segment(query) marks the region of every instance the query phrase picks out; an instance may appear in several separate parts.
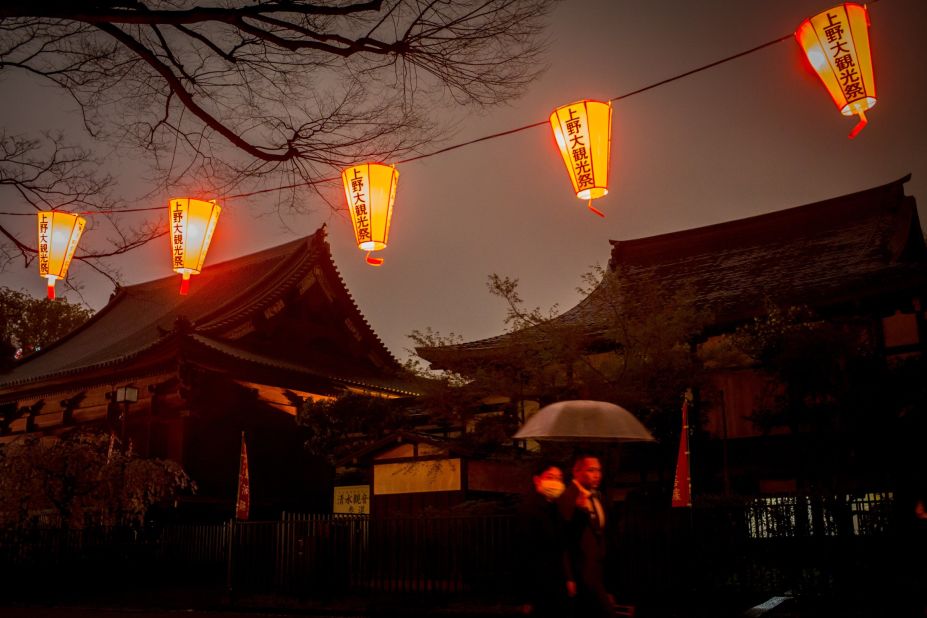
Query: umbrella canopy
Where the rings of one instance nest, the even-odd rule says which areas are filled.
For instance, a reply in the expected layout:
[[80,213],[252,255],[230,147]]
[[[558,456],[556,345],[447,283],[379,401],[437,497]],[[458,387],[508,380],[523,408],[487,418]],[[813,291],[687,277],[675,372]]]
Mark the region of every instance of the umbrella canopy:
[[553,403],[541,409],[525,423],[523,427],[513,436],[517,439],[530,439],[552,441],[603,442],[652,442],[656,440],[632,413],[621,407],[612,403],[588,400],[573,400]]

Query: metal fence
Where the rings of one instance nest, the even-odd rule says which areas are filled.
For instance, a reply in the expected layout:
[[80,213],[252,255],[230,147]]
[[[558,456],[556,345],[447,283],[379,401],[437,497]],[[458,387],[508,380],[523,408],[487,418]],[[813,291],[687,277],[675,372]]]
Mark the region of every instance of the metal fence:
[[631,597],[658,597],[671,590],[705,594],[739,594],[745,597],[779,594],[785,591],[813,596],[851,594],[858,590],[891,589],[890,581],[899,567],[898,551],[903,545],[890,491],[857,495],[827,496],[790,496],[755,498],[734,503],[720,500],[714,505],[703,504],[691,509],[668,509],[648,504],[630,506],[622,513],[616,545],[616,588]]
[[[77,530],[43,529],[0,531],[0,577],[10,585],[67,581],[117,582],[130,579],[152,585],[181,581],[186,585],[223,587],[241,593],[270,593],[317,598],[349,594],[484,595],[506,599],[519,564],[518,522],[513,515],[447,516],[371,518],[363,516],[285,514],[280,521],[174,524],[142,529],[118,528]],[[797,497],[767,498],[688,509],[668,509],[662,502],[621,504],[611,517],[613,570],[608,574],[620,598],[629,601],[658,597],[672,591],[758,594],[788,591],[817,593],[876,581],[890,572],[893,525],[890,493],[822,498]]]
[[376,519],[364,516],[286,515],[281,522],[246,522],[234,524],[230,585],[234,588],[272,590],[289,594],[313,596],[363,592],[428,593],[499,592],[500,582],[510,581],[516,559],[514,518],[506,516],[413,517]]

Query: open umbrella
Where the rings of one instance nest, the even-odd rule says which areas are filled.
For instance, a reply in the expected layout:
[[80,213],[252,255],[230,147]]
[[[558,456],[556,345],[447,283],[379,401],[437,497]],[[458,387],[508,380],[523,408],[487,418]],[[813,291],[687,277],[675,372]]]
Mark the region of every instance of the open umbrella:
[[513,437],[517,439],[531,439],[547,441],[591,442],[654,442],[655,440],[650,433],[630,411],[612,403],[589,400],[572,400],[553,403],[541,409],[524,424]]

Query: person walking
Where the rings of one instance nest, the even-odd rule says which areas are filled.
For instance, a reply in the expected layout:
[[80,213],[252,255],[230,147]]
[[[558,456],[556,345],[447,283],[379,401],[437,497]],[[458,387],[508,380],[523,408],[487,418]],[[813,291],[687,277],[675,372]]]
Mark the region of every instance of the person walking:
[[604,586],[604,573],[606,553],[606,511],[600,497],[599,488],[602,478],[602,468],[598,457],[585,453],[579,453],[574,458],[572,470],[572,480],[558,500],[558,508],[564,524],[568,571],[568,589],[570,596],[575,596],[575,615],[584,618],[603,618],[612,616],[614,612],[614,599]]
[[538,464],[534,469],[532,491],[523,498],[519,511],[519,529],[521,536],[521,568],[519,572],[521,609],[523,614],[543,618],[562,618],[565,614],[567,587],[564,541],[556,500],[564,491],[563,473],[558,466],[546,461]]

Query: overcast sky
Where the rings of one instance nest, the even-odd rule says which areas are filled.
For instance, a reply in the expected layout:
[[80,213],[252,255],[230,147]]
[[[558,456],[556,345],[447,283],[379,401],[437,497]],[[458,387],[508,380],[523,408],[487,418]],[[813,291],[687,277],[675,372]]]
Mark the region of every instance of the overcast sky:
[[[617,102],[614,108],[610,194],[595,203],[608,217],[593,216],[574,195],[548,127],[540,127],[399,167],[400,183],[384,266],[368,267],[354,244],[349,220],[331,215],[322,204],[314,215],[255,217],[271,200],[225,204],[206,266],[307,235],[327,222],[335,260],[360,309],[389,348],[402,359],[411,330],[429,327],[472,340],[502,333],[505,307],[486,290],[489,273],[518,277],[527,305],[566,310],[578,302],[582,274],[609,259],[609,239],[631,239],[707,225],[805,204],[883,184],[913,173],[906,191],[917,198],[922,222],[927,212],[927,0],[882,0],[870,5],[878,103],[868,115],[870,123],[855,140],[846,139],[856,120],[842,117],[815,76],[804,68],[797,43],[789,40],[712,69]],[[550,69],[514,104],[468,116],[449,144],[545,120],[555,107],[584,98],[607,100],[788,34],[805,18],[832,6],[816,0],[716,0],[684,1],[567,0],[558,6],[551,23]],[[42,89],[26,106],[20,80],[0,81],[0,109],[8,132],[24,126],[67,124],[66,101]],[[127,285],[170,275],[166,238],[115,261]],[[34,263],[26,270],[19,262],[0,273],[0,284],[41,296],[45,290]],[[84,299],[96,310],[104,305],[112,289],[108,281],[77,262],[71,270],[85,284]],[[4,218],[4,223],[32,240],[33,218]],[[58,292],[77,299],[60,284]]]

